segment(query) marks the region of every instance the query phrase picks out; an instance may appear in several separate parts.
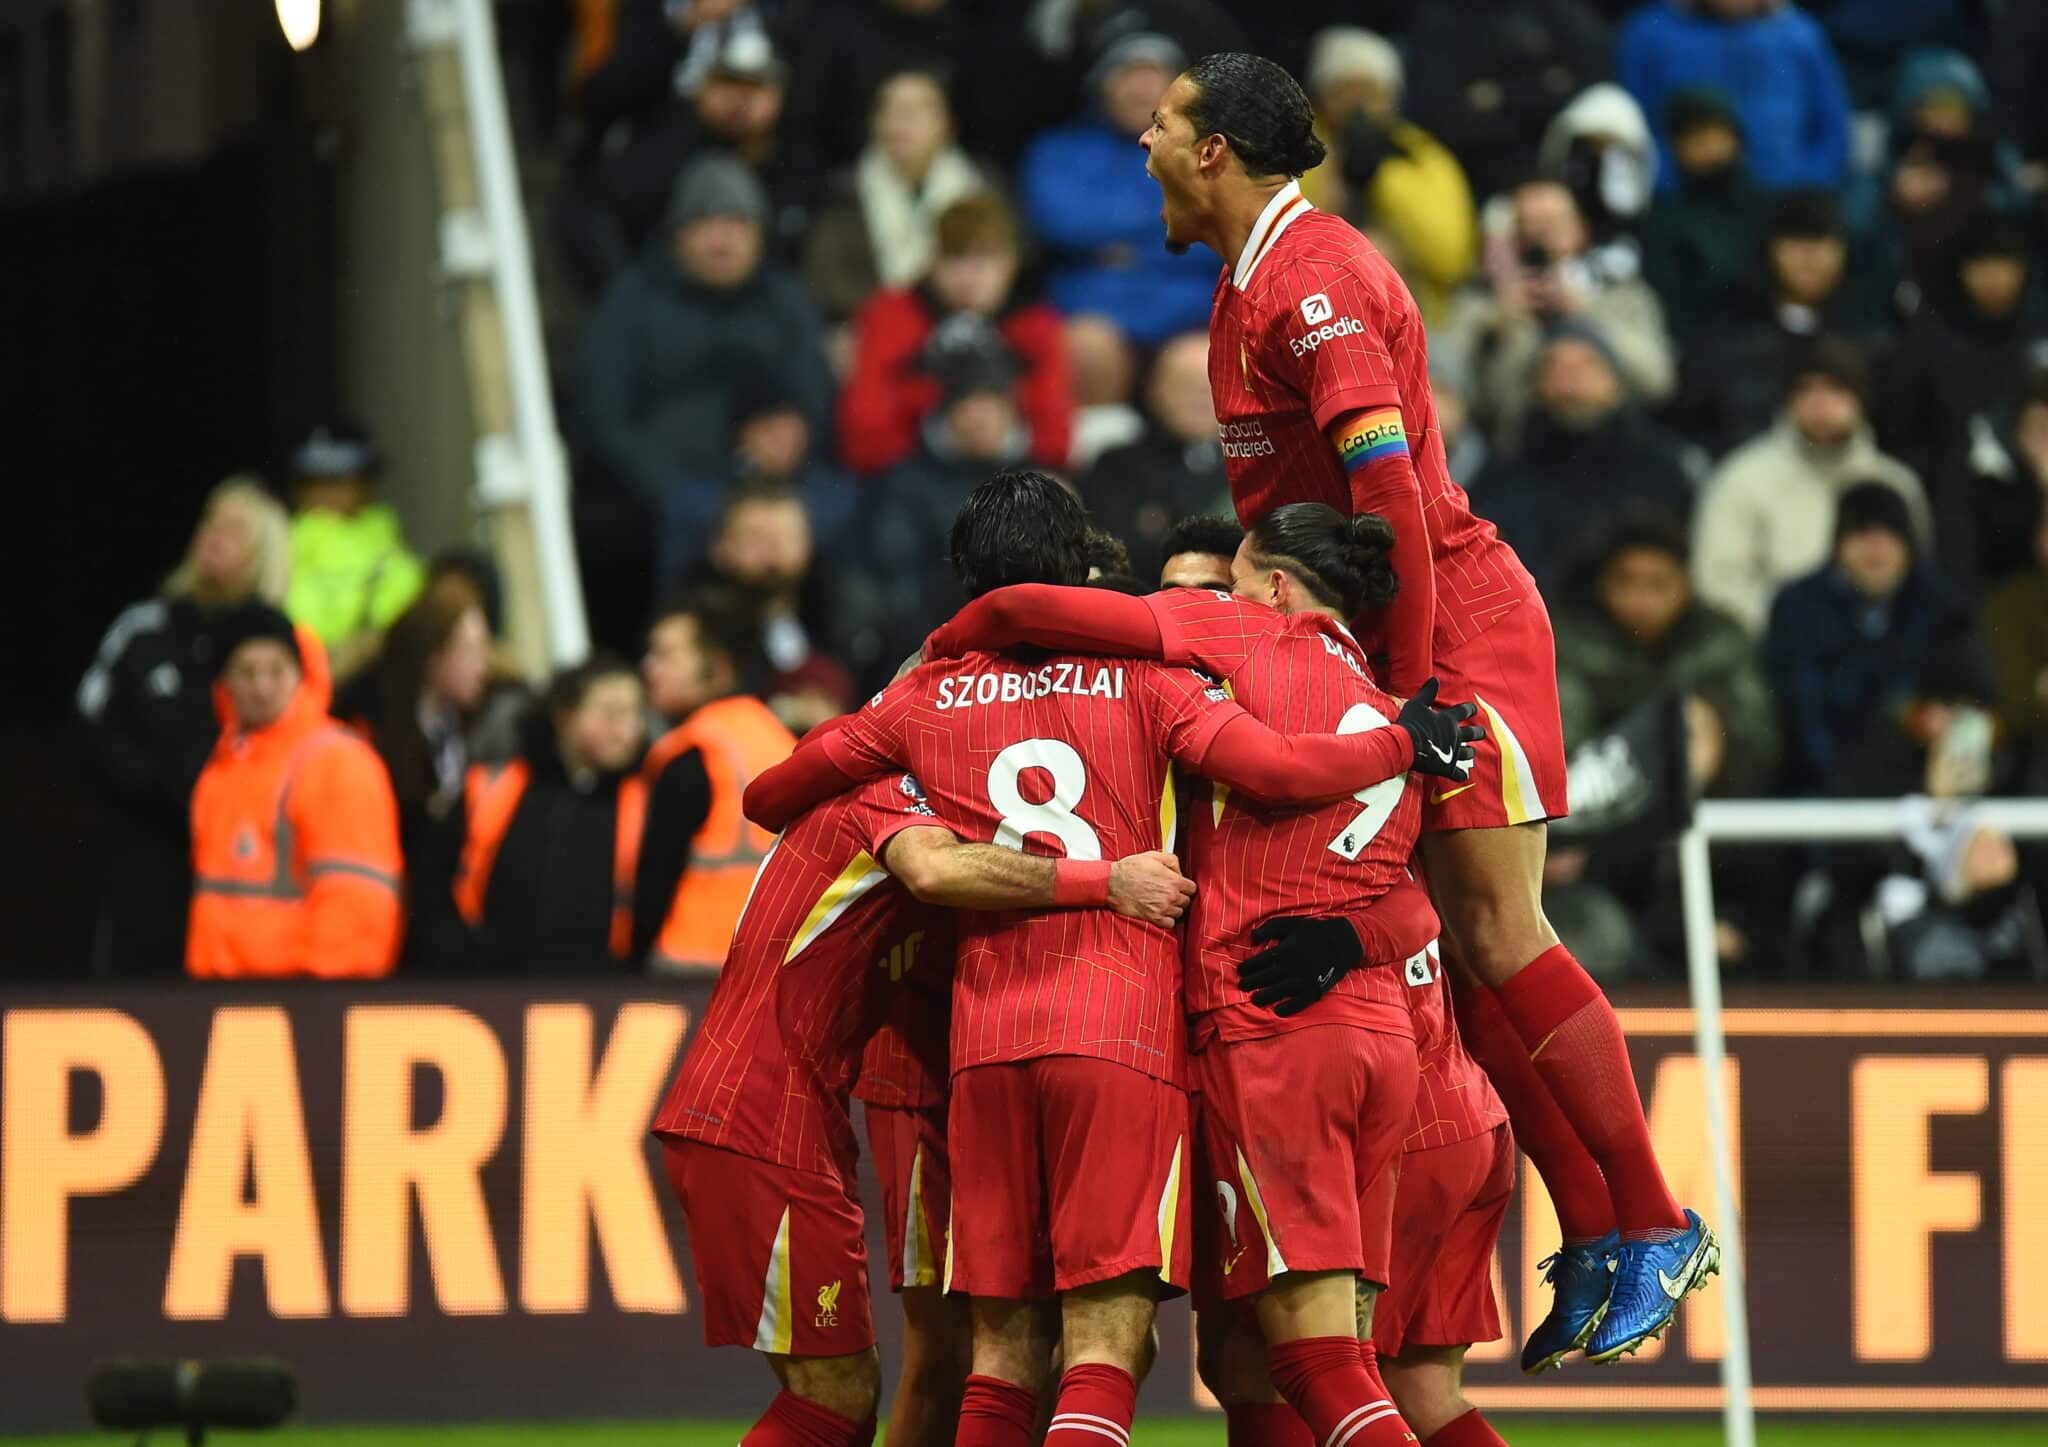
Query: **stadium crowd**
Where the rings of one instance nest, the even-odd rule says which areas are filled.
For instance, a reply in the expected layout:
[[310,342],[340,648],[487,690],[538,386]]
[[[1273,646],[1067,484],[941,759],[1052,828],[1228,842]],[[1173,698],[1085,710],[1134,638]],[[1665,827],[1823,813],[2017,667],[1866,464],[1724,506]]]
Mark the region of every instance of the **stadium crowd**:
[[[1566,745],[1593,775],[1649,708],[1684,718],[1684,772],[1710,797],[1928,796],[1939,801],[2048,790],[2048,84],[2048,15],[2015,0],[1475,0],[1469,4],[1115,0],[563,0],[562,182],[544,212],[585,316],[556,368],[574,460],[578,541],[599,654],[551,680],[520,680],[498,661],[499,583],[487,559],[459,550],[422,562],[379,497],[374,436],[338,422],[310,433],[274,493],[241,477],[212,494],[183,567],[113,623],[78,695],[120,838],[97,938],[113,969],[202,975],[591,972],[715,966],[768,837],[739,814],[743,783],[878,686],[960,600],[943,562],[948,524],[977,480],[1026,462],[1066,476],[1112,540],[1102,571],[1142,591],[1189,556],[1233,551],[1229,505],[1206,357],[1215,256],[1169,253],[1138,140],[1173,75],[1211,50],[1261,49],[1303,77],[1331,153],[1302,189],[1364,232],[1402,271],[1429,321],[1432,380],[1453,473],[1540,581],[1555,620]],[[2036,855],[1961,811],[1927,809],[1898,848],[1727,849],[1717,857],[1723,962],[1736,973],[1967,979],[2047,971]],[[1672,854],[1557,830],[1545,901],[1579,958],[1610,979],[1670,973],[1679,942]]]

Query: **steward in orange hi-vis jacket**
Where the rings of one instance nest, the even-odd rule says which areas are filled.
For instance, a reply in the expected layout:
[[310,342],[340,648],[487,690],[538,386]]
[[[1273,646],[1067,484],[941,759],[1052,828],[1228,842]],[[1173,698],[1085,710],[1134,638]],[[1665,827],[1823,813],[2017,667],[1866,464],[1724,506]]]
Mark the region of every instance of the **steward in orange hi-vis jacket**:
[[195,788],[192,804],[194,890],[187,944],[187,973],[200,978],[307,977],[364,978],[388,975],[395,965],[403,925],[400,892],[402,868],[395,799],[383,765],[371,747],[328,716],[332,688],[324,649],[315,638],[266,605],[250,604],[236,610],[220,631],[221,672],[214,691],[224,730]]

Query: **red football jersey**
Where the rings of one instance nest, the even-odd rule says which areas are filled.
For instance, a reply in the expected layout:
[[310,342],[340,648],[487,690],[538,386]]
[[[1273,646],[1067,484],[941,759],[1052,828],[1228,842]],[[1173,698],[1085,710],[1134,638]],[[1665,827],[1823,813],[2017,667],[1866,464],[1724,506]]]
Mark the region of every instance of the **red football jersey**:
[[[871,700],[836,736],[861,765],[913,769],[940,814],[964,837],[1049,855],[1106,860],[1161,847],[1174,831],[1175,795],[1168,755],[1196,756],[1236,711],[1226,708],[1223,690],[1188,671],[1155,663],[1062,655],[1026,663],[986,652],[923,665]],[[1066,1053],[1106,1059],[1179,1084],[1184,1075],[1180,943],[1173,933],[1099,909],[964,914],[959,918],[952,1024],[952,1069]]]
[[1462,1045],[1448,996],[1449,987],[1434,945],[1400,967],[1413,1013],[1420,1074],[1413,1123],[1402,1149],[1418,1150],[1455,1143],[1482,1135],[1507,1119],[1506,1110],[1486,1076]]
[[[1429,383],[1424,322],[1403,280],[1375,247],[1341,218],[1315,209],[1291,183],[1270,202],[1234,270],[1226,268],[1217,285],[1210,330],[1209,375],[1235,509],[1247,527],[1286,502],[1322,501],[1348,516],[1354,513],[1350,476],[1324,430],[1337,418],[1355,409],[1399,407],[1427,524],[1436,589],[1433,647],[1439,657],[1535,593],[1531,577],[1489,523],[1476,517],[1447,467]],[[1363,639],[1373,653],[1382,651],[1368,624]]]
[[949,1046],[953,952],[950,937],[942,949],[924,948],[926,942],[912,938],[877,960],[877,968],[902,979],[902,986],[883,1023],[868,1043],[852,1095],[872,1105],[902,1108],[932,1107],[944,1104],[948,1098],[950,1066]]
[[951,951],[951,914],[919,905],[888,877],[877,861],[887,840],[904,828],[937,823],[912,781],[899,774],[876,780],[808,812],[779,837],[758,871],[708,1007],[652,1128],[658,1135],[693,1139],[792,1167],[831,1173],[850,1172],[858,1154],[847,1102],[865,1044],[899,994],[889,963],[911,954],[924,961],[943,959]]
[[[1245,1039],[1315,1024],[1343,1022],[1400,1034],[1412,1034],[1408,990],[1398,969],[1369,968],[1350,971],[1323,1001],[1291,1019],[1253,1005],[1237,985],[1237,967],[1255,948],[1251,932],[1265,920],[1282,915],[1340,917],[1361,912],[1406,874],[1420,828],[1421,792],[1405,773],[1334,803],[1311,809],[1273,809],[1234,796],[1222,785],[1212,785],[1209,799],[1192,807],[1187,852],[1199,888],[1187,916],[1187,1000],[1200,1043],[1212,1034]],[[1231,697],[1257,720],[1282,733],[1359,732],[1386,725],[1398,706],[1372,682],[1358,645],[1333,622],[1315,614],[1281,615],[1233,600],[1249,623],[1260,610],[1273,620],[1227,675]],[[1201,612],[1225,624],[1232,612],[1214,594]],[[1211,655],[1224,664],[1235,646],[1209,631]],[[1183,624],[1193,623],[1197,608],[1168,602]]]

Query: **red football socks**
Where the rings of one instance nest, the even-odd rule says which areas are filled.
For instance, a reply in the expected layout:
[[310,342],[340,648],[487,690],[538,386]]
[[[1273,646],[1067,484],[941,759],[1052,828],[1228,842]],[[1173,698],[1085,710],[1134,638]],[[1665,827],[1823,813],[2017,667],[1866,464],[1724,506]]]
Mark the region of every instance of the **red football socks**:
[[1535,959],[1495,990],[1499,1004],[1526,1046],[1538,1072],[1604,1176],[1618,1228],[1625,1239],[1684,1229],[1687,1221],[1664,1181],[1654,1153],[1619,1022],[1600,988],[1561,943]]
[[741,1447],[871,1447],[876,1423],[873,1414],[859,1424],[821,1405],[785,1390],[780,1392],[742,1440]]
[[1476,1407],[1456,1418],[1425,1439],[1422,1447],[1508,1447],[1507,1443],[1494,1430]]
[[1566,1244],[1591,1244],[1615,1228],[1614,1214],[1604,1177],[1530,1059],[1528,1051],[1492,992],[1477,985],[1454,991],[1458,1028],[1468,1051],[1485,1072],[1507,1109],[1516,1143],[1529,1158],[1551,1196]]
[[1268,1346],[1267,1363],[1274,1384],[1306,1421],[1320,1447],[1406,1447],[1415,1440],[1378,1375],[1374,1350],[1347,1335],[1304,1339]]
[[956,1447],[1033,1447],[1038,1419],[1038,1394],[995,1377],[976,1374],[967,1376],[956,1439]]
[[1044,1440],[1047,1447],[1128,1447],[1135,1406],[1137,1383],[1128,1372],[1109,1364],[1087,1363],[1068,1367],[1061,1378],[1054,1413]]
[[1307,1423],[1293,1407],[1285,1403],[1252,1403],[1225,1406],[1227,1447],[1317,1447],[1317,1442]]

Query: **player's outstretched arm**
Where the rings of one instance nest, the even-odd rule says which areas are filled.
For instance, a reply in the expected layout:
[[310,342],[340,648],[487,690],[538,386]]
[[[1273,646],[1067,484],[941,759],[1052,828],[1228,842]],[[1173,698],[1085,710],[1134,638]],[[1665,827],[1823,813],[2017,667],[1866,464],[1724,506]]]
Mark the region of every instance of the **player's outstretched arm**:
[[779,833],[806,810],[886,771],[886,767],[871,767],[864,761],[856,762],[850,751],[839,745],[840,731],[813,731],[787,759],[758,775],[746,789],[742,807],[747,818],[764,829]]
[[1435,604],[1433,562],[1420,488],[1410,457],[1399,408],[1382,406],[1350,410],[1330,422],[1326,433],[1350,475],[1353,514],[1372,512],[1386,519],[1395,535],[1390,561],[1401,587],[1385,611],[1383,625],[1388,661],[1387,688],[1401,698],[1412,695],[1432,671]]
[[1482,730],[1466,722],[1477,709],[1472,703],[1438,706],[1436,680],[1430,677],[1391,725],[1360,733],[1288,736],[1275,732],[1232,704],[1225,721],[1192,750],[1175,751],[1175,760],[1220,783],[1268,803],[1299,806],[1327,802],[1409,771],[1462,780],[1469,770]]
[[1257,1004],[1285,1017],[1300,1013],[1325,995],[1352,968],[1403,961],[1425,948],[1441,928],[1426,891],[1412,880],[1402,880],[1363,911],[1345,917],[1279,917],[1265,921],[1253,931],[1252,941],[1264,947],[1239,963],[1238,984]]
[[1052,859],[994,845],[964,843],[944,827],[915,825],[892,836],[883,852],[883,865],[920,901],[938,906],[992,911],[1057,907],[1108,907],[1132,918],[1165,927],[1177,921],[1196,889],[1181,873],[1174,856],[1156,851],[1128,856],[1115,862]]
[[924,651],[926,659],[953,658],[974,651],[999,651],[1024,644],[1056,651],[1158,659],[1163,657],[1164,643],[1156,616],[1143,600],[1102,589],[1019,583],[977,597],[927,638]]

